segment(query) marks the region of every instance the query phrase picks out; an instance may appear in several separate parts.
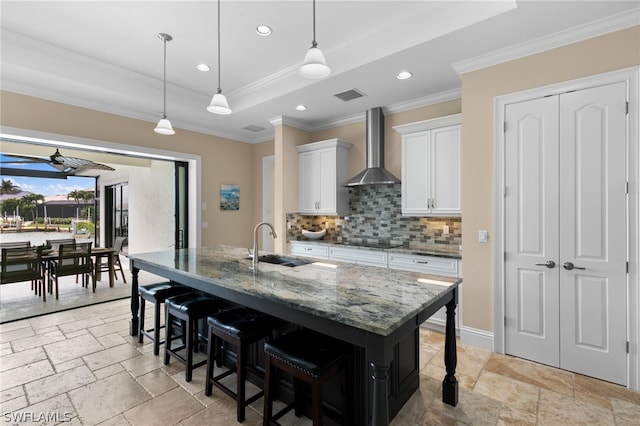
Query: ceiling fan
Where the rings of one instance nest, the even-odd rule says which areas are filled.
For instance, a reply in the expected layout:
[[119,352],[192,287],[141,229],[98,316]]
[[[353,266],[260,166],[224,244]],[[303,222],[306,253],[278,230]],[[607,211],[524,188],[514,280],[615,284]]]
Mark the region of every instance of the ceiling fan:
[[[68,176],[73,176],[81,172],[89,169],[93,169],[113,171],[115,169],[107,165],[96,163],[90,160],[73,157],[63,156],[57,148],[55,153],[48,157],[40,157],[23,155],[9,154],[4,154],[2,164],[10,164],[14,165],[23,164],[34,164],[43,163],[48,164],[58,170],[58,172],[53,172],[39,171],[43,173],[57,173],[64,176],[57,176],[64,178]],[[3,165],[1,174],[9,174],[27,176],[35,176],[41,174],[34,170],[22,170],[14,168],[9,169]],[[52,176],[46,176],[42,175],[41,177],[54,177]]]

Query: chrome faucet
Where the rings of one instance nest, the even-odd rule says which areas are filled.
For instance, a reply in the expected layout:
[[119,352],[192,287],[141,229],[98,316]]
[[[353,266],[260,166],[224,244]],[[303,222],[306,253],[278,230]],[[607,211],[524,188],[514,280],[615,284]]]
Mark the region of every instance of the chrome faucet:
[[274,227],[270,223],[264,222],[260,222],[255,226],[254,231],[253,249],[252,258],[252,268],[256,270],[258,263],[258,256],[259,258],[258,250],[258,232],[261,226],[265,225],[269,227],[271,231],[270,232],[271,236],[275,239],[277,236]]

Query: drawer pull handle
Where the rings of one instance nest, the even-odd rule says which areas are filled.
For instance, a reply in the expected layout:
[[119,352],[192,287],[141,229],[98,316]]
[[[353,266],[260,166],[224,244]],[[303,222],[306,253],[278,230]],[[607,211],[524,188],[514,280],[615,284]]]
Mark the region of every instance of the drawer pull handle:
[[313,249],[305,247],[304,250],[306,251],[310,251]]
[[424,264],[428,264],[429,262],[425,260],[419,260],[415,259],[414,258],[413,263]]

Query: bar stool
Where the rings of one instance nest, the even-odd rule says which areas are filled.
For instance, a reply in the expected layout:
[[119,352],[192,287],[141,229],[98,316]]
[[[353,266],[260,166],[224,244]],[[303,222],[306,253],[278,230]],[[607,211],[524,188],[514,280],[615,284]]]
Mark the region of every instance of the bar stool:
[[[198,329],[198,321],[207,317],[219,311],[221,304],[220,300],[194,293],[173,296],[165,300],[165,328],[166,340],[165,347],[164,364],[168,366],[171,355],[185,365],[185,378],[186,382],[190,382],[192,378],[192,373],[193,369],[206,364],[207,360],[205,359],[194,364],[193,359],[193,353],[198,351],[198,345],[201,339]],[[174,336],[173,331],[174,320],[182,320],[184,325],[181,335]],[[182,339],[182,345],[176,348],[171,347],[172,341],[179,338]],[[179,354],[181,350],[186,350],[185,357]]]
[[[140,304],[139,305],[139,343],[143,343],[143,337],[146,336],[153,342],[154,355],[159,355],[159,346],[166,341],[160,339],[160,329],[165,328],[160,322],[160,305],[164,303],[166,299],[173,296],[190,292],[189,288],[173,282],[164,282],[162,283],[151,284],[139,287]],[[145,300],[154,303],[154,327],[149,329],[145,329]]]
[[[312,420],[314,426],[323,425],[323,385],[335,376],[341,373],[341,395],[342,411],[340,416],[327,410],[327,416],[344,424],[348,424],[348,397],[346,368],[351,348],[343,342],[309,330],[298,330],[265,343],[264,347],[266,356],[265,365],[264,408],[263,425],[278,425],[277,420],[295,407],[295,414],[298,418],[302,413],[303,381],[311,385],[311,396]],[[274,369],[279,369],[293,377],[294,401],[274,415],[272,405],[274,398],[274,389],[278,375],[274,373]]]
[[[264,395],[262,390],[247,399],[246,394],[246,375],[248,369],[264,380],[264,373],[259,371],[254,367],[247,364],[248,350],[251,344],[270,337],[273,327],[273,319],[267,315],[245,308],[237,308],[218,313],[208,318],[209,331],[208,344],[207,380],[205,390],[205,395],[210,396],[214,385],[228,395],[236,400],[237,408],[237,421],[241,423],[245,420],[245,407]],[[236,358],[235,367],[215,376],[214,362],[220,368],[222,364],[223,353],[226,349],[223,346],[224,341],[234,345],[236,349]],[[223,384],[221,380],[236,372],[236,388],[235,392]]]

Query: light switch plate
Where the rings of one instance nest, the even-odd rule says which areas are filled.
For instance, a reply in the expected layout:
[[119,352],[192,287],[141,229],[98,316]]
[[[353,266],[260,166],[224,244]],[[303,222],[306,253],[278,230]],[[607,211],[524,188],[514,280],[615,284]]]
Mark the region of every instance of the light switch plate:
[[478,241],[482,243],[486,243],[488,240],[488,231],[486,230],[479,230],[478,235]]

